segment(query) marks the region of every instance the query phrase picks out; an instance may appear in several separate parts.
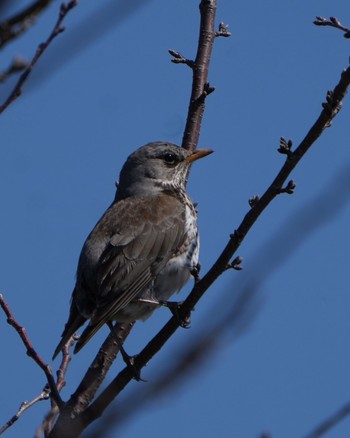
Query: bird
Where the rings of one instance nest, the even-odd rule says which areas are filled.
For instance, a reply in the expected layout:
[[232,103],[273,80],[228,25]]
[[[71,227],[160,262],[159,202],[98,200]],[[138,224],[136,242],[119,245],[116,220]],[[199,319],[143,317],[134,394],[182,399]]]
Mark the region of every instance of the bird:
[[82,248],[78,263],[75,286],[72,295],[68,320],[53,356],[55,358],[78,329],[89,321],[75,345],[74,353],[78,352],[96,333],[105,323],[112,329],[112,320],[120,323],[147,319],[155,309],[167,303],[170,297],[181,289],[189,279],[196,268],[199,260],[199,239],[196,208],[186,191],[186,184],[190,168],[193,162],[212,153],[212,149],[198,149],[190,151],[169,142],[159,141],[146,144],[129,155],[121,170],[114,200],[102,216],[88,236]]

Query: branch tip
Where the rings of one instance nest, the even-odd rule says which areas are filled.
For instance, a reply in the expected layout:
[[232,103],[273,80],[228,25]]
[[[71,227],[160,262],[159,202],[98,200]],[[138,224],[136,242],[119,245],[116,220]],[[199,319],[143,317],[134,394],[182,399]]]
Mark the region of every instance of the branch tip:
[[314,24],[318,26],[326,26],[333,27],[342,31],[345,32],[343,36],[346,38],[350,38],[350,29],[342,24],[336,17],[331,17],[327,19],[323,17],[317,16],[313,23]]
[[243,258],[239,256],[237,256],[232,262],[227,265],[227,269],[233,269],[238,271],[243,270],[243,266],[240,264],[243,262]]
[[231,32],[228,31],[228,27],[230,26],[224,24],[223,22],[220,22],[218,31],[216,32],[215,33],[215,37],[229,37],[231,36]]
[[313,24],[317,25],[318,26],[325,26],[327,21],[324,17],[316,16],[315,21],[314,19]]
[[293,155],[293,153],[291,149],[293,144],[292,140],[289,139],[288,142],[284,137],[280,137],[280,142],[279,147],[277,150],[279,153],[287,155],[289,157]]
[[277,193],[280,194],[282,193],[293,194],[296,187],[296,185],[294,181],[292,180],[290,180],[284,188],[278,189]]
[[253,195],[253,196],[249,198],[248,202],[250,207],[252,208],[257,204],[260,199],[261,198],[257,195]]
[[186,58],[178,52],[174,50],[170,49],[168,51],[171,56],[173,57],[171,60],[172,63],[179,64],[184,64],[188,66],[193,69],[195,65],[194,61]]
[[342,25],[341,24],[339,20],[335,17],[330,17],[330,20],[333,25],[338,27]]

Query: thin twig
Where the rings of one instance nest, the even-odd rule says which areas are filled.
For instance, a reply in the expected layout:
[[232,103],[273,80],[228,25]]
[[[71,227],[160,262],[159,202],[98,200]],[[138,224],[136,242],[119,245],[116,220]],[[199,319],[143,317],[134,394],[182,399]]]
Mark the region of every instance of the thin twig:
[[214,28],[216,9],[216,0],[202,0],[199,7],[201,16],[198,48],[195,60],[191,66],[193,73],[192,89],[190,99],[186,124],[182,141],[182,147],[188,150],[193,151],[197,146],[200,132],[201,124],[205,108],[205,101],[207,96],[215,89],[208,84],[208,73],[213,43],[217,35]]
[[194,61],[186,58],[180,53],[174,50],[170,49],[168,51],[171,56],[173,57],[170,61],[176,64],[184,64],[193,69],[195,65]]
[[[13,425],[20,417],[23,413],[39,401],[46,400],[50,398],[50,388],[48,384],[47,384],[39,395],[29,402],[26,401],[22,402],[18,411],[0,430],[0,435]],[[63,351],[63,358],[59,369],[57,373],[58,377],[56,385],[58,391],[60,391],[65,384],[65,380],[64,377],[67,371],[68,364],[70,360],[69,351],[70,346],[74,343],[71,339],[71,345],[66,345]],[[52,407],[50,411],[46,416],[41,426],[36,432],[36,436],[40,437],[42,432],[47,433],[47,431],[51,430],[52,424],[55,418],[59,412],[59,408],[53,399],[51,399]],[[7,316],[11,313],[9,309],[7,304],[5,302],[3,309],[5,306]],[[4,300],[0,295],[0,302]]]
[[[119,346],[115,339],[114,333],[111,332],[104,342],[76,390],[72,395],[61,412],[57,421],[49,436],[51,438],[64,436],[66,429],[73,435],[73,429],[71,429],[71,422],[81,414],[88,407],[90,403],[104,379],[107,373],[115,359],[119,350]],[[129,334],[134,324],[135,323],[124,323],[126,324],[115,325],[119,339],[123,342]]]
[[17,37],[28,29],[32,25],[39,14],[44,11],[47,6],[53,1],[51,0],[38,0],[33,3],[20,12],[0,23],[0,49],[7,43]]
[[[57,389],[59,393],[66,383],[65,378],[69,364],[71,359],[70,350],[73,345],[75,341],[73,336],[64,347],[62,350],[62,360],[59,368],[57,372],[57,379],[56,383]],[[56,418],[60,411],[56,403],[51,399],[51,408],[49,412],[45,415],[44,419],[39,427],[37,428],[35,436],[36,438],[40,438],[42,435],[47,436],[51,430],[54,422]]]
[[72,0],[68,3],[62,3],[60,9],[59,17],[52,31],[47,40],[39,45],[35,54],[28,66],[22,74],[19,79],[13,90],[7,99],[0,107],[0,114],[12,103],[21,95],[24,82],[26,81],[32,70],[35,65],[43,54],[53,41],[59,34],[65,30],[62,26],[62,23],[65,17],[71,9],[72,9],[78,4],[78,0]]
[[325,420],[312,431],[312,432],[305,436],[305,438],[318,438],[322,436],[328,432],[337,425],[345,418],[350,415],[350,403],[346,403],[345,405],[341,407],[338,411]]
[[3,295],[0,293],[0,305],[7,317],[8,324],[12,326],[16,331],[19,335],[23,343],[27,350],[27,355],[33,359],[39,366],[44,372],[50,388],[50,397],[52,397],[60,409],[63,407],[63,402],[59,394],[50,366],[46,363],[43,360],[38,354],[34,348],[26,333],[25,328],[20,325],[16,320],[8,305],[4,299]]
[[43,400],[47,400],[49,398],[50,390],[50,389],[47,385],[39,395],[29,402],[26,401],[22,402],[18,411],[5,425],[0,428],[0,435],[2,434],[14,424],[20,417],[24,412],[38,402]]
[[344,32],[344,37],[348,39],[349,37],[350,39],[350,28],[347,27],[341,24],[341,22],[335,17],[331,17],[328,19],[321,17],[317,16],[313,23],[318,26],[326,26],[333,27],[340,30]]

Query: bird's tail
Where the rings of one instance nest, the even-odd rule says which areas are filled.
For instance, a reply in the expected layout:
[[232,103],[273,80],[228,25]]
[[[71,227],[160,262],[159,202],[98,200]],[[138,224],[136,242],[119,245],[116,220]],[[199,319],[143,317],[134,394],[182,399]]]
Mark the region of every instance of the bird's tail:
[[75,304],[73,299],[70,310],[69,318],[65,326],[65,328],[62,334],[62,338],[55,350],[52,360],[54,360],[59,353],[72,336],[85,322],[86,318],[81,315]]
[[89,325],[85,328],[83,332],[79,338],[75,346],[74,351],[75,354],[79,352],[84,346],[95,334],[104,324],[106,322],[103,320],[98,323],[94,325]]

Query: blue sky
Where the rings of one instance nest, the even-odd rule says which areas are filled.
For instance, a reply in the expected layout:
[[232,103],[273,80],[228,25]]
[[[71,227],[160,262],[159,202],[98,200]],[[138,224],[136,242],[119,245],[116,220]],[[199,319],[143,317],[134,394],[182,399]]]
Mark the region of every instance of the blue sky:
[[[82,0],[65,21],[66,31],[60,35],[37,65],[20,98],[2,115],[2,142],[0,166],[0,193],[2,204],[0,239],[1,291],[42,357],[49,362],[67,317],[78,256],[85,238],[114,196],[114,183],[127,154],[153,139],[181,143],[191,84],[191,72],[184,65],[173,65],[167,52],[171,47],[191,59],[195,54],[199,22],[198,1],[179,0],[176,5],[160,0],[141,1],[127,11],[121,2]],[[176,389],[146,404],[118,432],[125,438],[143,435],[168,438],[202,436],[255,438],[265,431],[282,438],[302,437],[350,399],[349,237],[349,130],[350,104],[347,98],[340,114],[291,175],[297,185],[294,196],[282,195],[269,206],[242,244],[238,254],[244,258],[244,271],[229,271],[212,287],[193,313],[191,330],[181,330],[142,373],[148,383],[132,383],[127,392],[149,384],[177,357],[188,343],[196,343],[216,319],[231,305],[244,287],[253,287],[254,303],[239,327],[234,326],[219,337],[217,346],[199,367],[176,385]],[[313,26],[315,16],[335,16],[350,26],[350,4],[344,0],[299,2],[218,0],[217,22],[228,23],[233,37],[215,42],[209,78],[216,91],[208,97],[199,146],[214,149],[216,153],[193,165],[188,191],[199,206],[202,270],[208,270],[249,208],[248,198],[263,193],[283,164],[284,157],[276,152],[281,135],[298,144],[318,116],[327,91],[335,86],[348,63],[350,46],[338,30]],[[17,335],[0,314],[2,395],[1,425],[13,415],[21,402],[35,397],[46,383],[42,371],[26,355]],[[28,33],[3,49],[0,70],[5,69],[15,54],[31,59],[38,44],[48,37],[60,7],[56,0]],[[108,329],[102,331],[71,362],[62,396],[66,400],[77,385]],[[163,308],[145,323],[138,323],[126,344],[129,353],[137,353],[170,316]],[[31,436],[49,406],[43,402],[30,409],[7,433],[8,437]],[[350,417],[325,436],[333,438],[350,436]],[[12,79],[0,88],[2,102],[13,85]],[[118,359],[111,370],[109,380],[119,371],[122,362]],[[179,296],[183,299],[191,288],[190,283]]]

